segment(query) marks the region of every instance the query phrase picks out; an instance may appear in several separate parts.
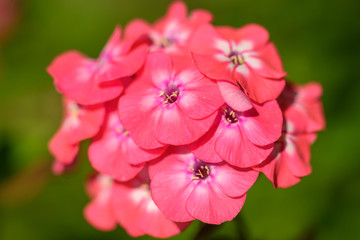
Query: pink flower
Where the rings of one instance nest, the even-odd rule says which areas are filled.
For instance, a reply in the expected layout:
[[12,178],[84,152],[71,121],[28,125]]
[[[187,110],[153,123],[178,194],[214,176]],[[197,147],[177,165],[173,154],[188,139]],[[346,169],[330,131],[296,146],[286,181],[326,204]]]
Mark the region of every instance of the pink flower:
[[184,222],[198,219],[206,223],[213,224],[219,224],[223,222],[232,220],[239,212],[243,206],[248,189],[253,185],[257,178],[258,173],[249,169],[241,169],[233,167],[225,163],[212,164],[204,162],[198,159],[185,147],[180,147],[169,150],[169,154],[159,161],[149,166],[151,181],[150,188],[154,202],[169,220]]
[[184,230],[190,223],[178,223],[168,220],[155,204],[152,199],[149,187],[150,180],[147,173],[147,169],[144,169],[138,176],[129,182],[125,183],[117,183],[114,185],[113,200],[112,198],[114,213],[117,220],[120,224],[131,236],[136,237],[145,234],[158,238],[167,238],[178,234]]
[[212,20],[212,14],[204,10],[195,10],[188,19],[186,5],[182,2],[175,2],[171,4],[164,18],[163,18],[156,22],[153,28],[150,32],[150,37],[156,47],[153,48],[153,50],[160,49],[165,49],[165,51],[171,53],[175,53],[181,51],[181,47],[187,47],[190,38],[193,33],[199,26],[203,24],[208,23]]
[[217,80],[225,80],[234,83],[239,83],[249,97],[256,102],[261,103],[276,99],[284,88],[285,82],[283,77],[287,74],[283,70],[282,63],[275,47],[269,40],[269,34],[263,27],[253,24],[247,25],[238,29],[234,29],[230,27],[219,27],[216,29],[209,24],[205,24],[195,32],[191,42],[191,49],[193,53],[193,58],[198,69],[209,78]]
[[216,116],[216,111],[223,103],[223,102],[216,83],[206,78],[193,67],[187,67],[174,65],[169,57],[162,53],[150,53],[149,55],[144,70],[140,77],[133,82],[128,88],[124,96],[121,97],[119,103],[119,113],[120,121],[124,127],[129,131],[134,141],[138,146],[149,149],[161,147],[168,144],[175,145],[181,145],[188,144],[196,140],[209,130]]
[[63,98],[64,110],[64,118],[61,124],[60,128],[50,141],[49,144],[49,149],[57,161],[64,164],[69,164],[74,161],[79,148],[79,142],[85,139],[92,137],[97,134],[103,121],[104,115],[104,109],[102,104],[93,105],[87,106],[80,105],[73,101],[67,98]]
[[314,83],[309,83],[304,86],[299,86],[288,83],[278,100],[280,105],[283,110],[285,121],[283,127],[282,137],[275,143],[274,149],[266,161],[253,169],[255,169],[264,173],[276,188],[286,188],[297,184],[301,178],[310,174],[312,170],[310,163],[310,148],[317,136],[316,131],[322,130],[325,126],[322,104],[320,99],[322,91],[321,85]]
[[99,230],[104,231],[113,231],[116,227],[116,221],[111,203],[111,198],[113,190],[113,181],[109,176],[98,174],[93,176],[87,181],[86,188],[88,194],[92,201],[84,207],[84,216],[87,221],[94,227]]
[[195,156],[206,162],[210,162],[214,163],[224,161],[234,166],[241,167],[249,167],[257,165],[266,159],[273,149],[274,144],[279,138],[281,134],[282,118],[282,113],[276,101],[270,101],[261,105],[247,100],[246,106],[251,103],[252,107],[250,109],[242,111],[236,111],[225,105],[219,112],[216,120],[210,131],[197,141],[190,146]]
[[[191,37],[195,30],[200,26],[211,21],[213,16],[207,10],[195,10],[188,16],[186,5],[180,1],[176,1],[170,5],[165,16],[156,22],[151,26],[147,23],[141,20],[136,20],[131,23],[137,26],[133,28],[134,32],[134,35],[146,35],[151,42],[151,51],[163,51],[169,54],[176,55],[183,55],[189,48],[188,44]],[[144,37],[142,41],[146,41]]]
[[[264,173],[273,184],[275,188],[286,188],[296,184],[305,176],[310,174],[312,170],[310,163],[310,147],[316,137],[316,133],[301,133],[299,134],[288,132],[284,129],[283,135],[275,144],[274,150],[267,159],[263,163],[256,167],[254,169]],[[287,128],[294,128],[291,122],[287,120]]]
[[278,100],[282,109],[283,109],[286,118],[292,119],[292,121],[296,121],[296,124],[294,124],[295,129],[291,131],[311,133],[325,129],[325,120],[321,98],[322,92],[322,88],[320,84],[314,82],[310,82],[303,86],[296,85],[291,83],[287,83],[285,88]]
[[[80,104],[86,105],[100,103],[115,98],[120,95],[123,90],[124,86],[122,78],[131,76],[137,72],[143,64],[147,53],[147,45],[142,45],[132,50],[132,46],[135,40],[131,37],[126,38],[121,43],[120,38],[121,32],[119,27],[116,27],[112,35],[100,55],[98,59],[92,59],[76,51],[69,51],[62,54],[55,58],[47,70],[54,79],[55,85],[58,91]],[[132,31],[130,28],[125,31]]]
[[145,162],[155,158],[161,155],[165,151],[166,147],[156,149],[148,150],[143,149],[137,146],[132,139],[128,131],[123,128],[119,120],[117,112],[117,105],[118,99],[105,104],[106,110],[105,122],[97,136],[95,136],[89,148],[89,159],[93,167],[98,171],[120,181],[127,181],[135,177],[140,172],[143,167]]

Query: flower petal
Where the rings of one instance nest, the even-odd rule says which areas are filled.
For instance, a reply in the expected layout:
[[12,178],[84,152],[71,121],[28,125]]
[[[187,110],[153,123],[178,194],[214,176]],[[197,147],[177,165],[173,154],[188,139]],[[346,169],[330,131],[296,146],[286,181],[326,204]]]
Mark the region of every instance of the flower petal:
[[160,142],[165,144],[178,145],[183,145],[188,144],[197,140],[209,130],[215,119],[217,113],[215,113],[204,119],[200,120],[195,120],[190,118],[181,111],[178,106],[163,106],[163,109],[157,109],[154,114],[158,114],[159,117],[156,122],[156,125],[152,126],[155,128],[154,131],[155,138]]
[[142,202],[139,211],[144,213],[139,220],[139,225],[141,230],[145,233],[153,237],[160,238],[167,238],[178,234],[187,227],[189,226],[190,222],[181,223],[177,223],[167,219],[164,215],[158,208],[149,196],[145,201]]
[[56,57],[47,69],[48,73],[54,78],[54,82],[57,90],[76,102],[80,104],[89,105],[107,101],[117,97],[123,90],[123,84],[121,80],[117,79],[112,79],[113,81],[111,87],[101,87],[100,82],[96,74],[96,72],[99,67],[97,62],[76,51],[68,51]]
[[186,209],[194,218],[198,219],[203,222],[210,224],[220,224],[226,221],[231,221],[240,211],[244,203],[245,199],[245,195],[237,198],[232,198],[224,194],[215,184],[211,184],[211,182],[205,182],[199,181],[191,193],[186,202]]
[[115,229],[116,227],[116,222],[115,218],[113,214],[113,210],[110,203],[111,189],[108,189],[103,191],[93,200],[85,207],[84,212],[85,219],[94,227],[102,231],[111,231]]
[[232,69],[229,67],[231,63],[227,61],[221,61],[217,59],[214,55],[206,55],[193,53],[193,58],[196,66],[202,74],[206,75],[208,78],[218,80],[222,80],[233,81],[232,73]]
[[200,159],[205,162],[212,163],[218,163],[223,161],[218,155],[215,150],[215,144],[217,139],[221,132],[221,127],[220,129],[218,128],[221,117],[221,114],[219,113],[216,120],[215,120],[213,125],[207,133],[198,140],[188,146],[190,147],[192,153],[199,159]]
[[243,122],[244,130],[247,137],[252,143],[258,145],[262,146],[270,144],[275,142],[280,138],[281,134],[283,119],[282,113],[276,101],[270,101],[260,105],[254,103],[254,109],[244,114],[250,114]]
[[217,139],[215,145],[215,149],[218,155],[223,159],[229,163],[234,166],[245,168],[257,165],[264,161],[271,152],[274,144],[268,144],[270,145],[260,147],[253,144],[245,135],[243,127],[239,125],[234,126],[226,126],[221,128],[223,128],[221,133]]
[[222,96],[227,104],[233,109],[242,112],[251,109],[253,106],[251,102],[248,98],[240,88],[240,87],[230,82],[226,81],[217,81],[218,86],[222,95]]
[[184,88],[180,93],[178,100],[178,106],[185,114],[191,118],[196,119],[202,119],[212,114],[224,104],[223,100],[216,84],[216,83],[206,78],[201,75],[201,77],[197,79],[191,79],[189,76],[188,79],[193,80],[185,84],[184,83]]
[[280,94],[284,88],[285,84],[285,79],[276,80],[265,78],[258,75],[253,71],[251,70],[248,74],[244,75],[236,72],[234,75],[235,78],[240,84],[244,89],[244,90],[250,98],[260,104],[270,100],[275,100]]
[[258,173],[252,170],[248,169],[240,169],[232,167],[227,164],[223,164],[216,167],[216,173],[214,177],[214,181],[221,191],[230,197],[239,197],[245,194],[253,185],[258,177]]
[[153,199],[155,203],[163,213],[165,217],[173,221],[180,222],[185,222],[190,221],[194,219],[187,211],[185,207],[185,203],[193,189],[193,183],[191,179],[187,176],[186,170],[183,171],[172,170],[168,171],[164,171],[160,172],[154,176],[151,182],[150,187]]

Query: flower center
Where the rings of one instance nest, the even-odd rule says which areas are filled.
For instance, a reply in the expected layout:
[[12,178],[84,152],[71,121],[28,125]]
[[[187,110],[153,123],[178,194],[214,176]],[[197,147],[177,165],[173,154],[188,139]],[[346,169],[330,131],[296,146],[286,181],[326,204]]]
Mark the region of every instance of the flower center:
[[226,120],[230,123],[234,123],[238,122],[238,118],[236,112],[229,107],[223,107],[223,114]]
[[124,136],[128,136],[129,134],[129,132],[123,128],[120,122],[117,122],[114,127],[115,134],[119,137]]
[[200,161],[193,166],[195,167],[190,167],[190,169],[193,173],[192,180],[206,179],[210,174],[211,173],[210,169],[204,162]]
[[174,85],[169,85],[165,90],[161,91],[159,95],[159,97],[162,97],[163,99],[163,104],[172,104],[176,102],[178,98],[179,94],[180,93],[178,88]]
[[229,58],[231,62],[235,65],[240,65],[244,64],[244,60],[241,54],[241,53],[234,51],[230,53]]
[[68,110],[70,117],[77,118],[78,118],[80,109],[80,106],[77,104],[73,102],[74,103],[70,103],[68,106]]
[[159,43],[161,48],[166,48],[172,45],[176,42],[175,38],[167,37],[165,37],[165,36],[161,38],[160,43]]

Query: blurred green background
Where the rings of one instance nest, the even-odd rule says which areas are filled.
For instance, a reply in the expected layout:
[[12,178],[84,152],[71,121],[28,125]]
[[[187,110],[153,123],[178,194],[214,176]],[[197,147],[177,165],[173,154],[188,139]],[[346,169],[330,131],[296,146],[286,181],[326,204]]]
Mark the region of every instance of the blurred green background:
[[[214,24],[238,27],[253,22],[264,25],[269,31],[281,55],[290,79],[299,83],[318,81],[324,86],[323,98],[328,128],[321,133],[312,148],[312,159],[313,173],[295,186],[288,189],[275,189],[263,175],[249,192],[244,207],[236,221],[225,223],[208,234],[201,234],[197,238],[218,239],[239,239],[240,235],[250,239],[360,239],[360,145],[358,140],[360,132],[360,80],[358,76],[360,53],[360,2],[355,0],[315,1],[260,0],[256,1],[234,0],[211,1],[207,0],[187,0],[189,9],[203,8],[211,11],[215,15]],[[82,215],[82,209],[88,201],[84,188],[84,180],[91,169],[84,150],[79,166],[70,173],[63,176],[53,176],[50,169],[52,159],[47,149],[47,142],[56,131],[61,121],[61,99],[45,69],[56,55],[70,49],[77,49],[92,57],[97,57],[116,24],[124,25],[134,18],[142,18],[151,22],[162,16],[171,1],[156,0],[48,0],[18,0],[18,18],[12,28],[0,38],[0,233],[0,240],[31,239],[129,239],[124,230],[120,228],[113,232],[105,233],[97,231],[87,224]],[[192,239],[203,225],[195,221],[190,228],[175,239]]]

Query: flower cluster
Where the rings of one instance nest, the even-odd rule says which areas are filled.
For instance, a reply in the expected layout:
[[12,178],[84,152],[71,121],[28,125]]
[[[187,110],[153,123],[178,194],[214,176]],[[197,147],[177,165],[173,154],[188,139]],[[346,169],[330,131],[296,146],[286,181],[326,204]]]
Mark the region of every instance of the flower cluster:
[[254,23],[240,28],[211,26],[212,15],[204,10],[195,10],[189,15],[183,2],[175,2],[169,8],[165,16],[151,25],[141,20],[135,20],[128,24],[122,38],[121,29],[117,27],[97,59],[90,58],[76,51],[68,51],[55,58],[48,68],[49,74],[53,77],[56,88],[64,97],[64,109],[65,115],[60,128],[48,145],[55,158],[53,170],[60,175],[75,162],[81,140],[91,138],[88,154],[91,165],[98,172],[87,181],[87,191],[92,201],[84,209],[85,218],[96,228],[105,231],[114,229],[118,223],[132,236],[148,235],[165,238],[180,233],[195,219],[211,224],[219,224],[233,219],[242,208],[248,191],[257,179],[259,172],[263,172],[276,187],[284,188],[294,185],[311,172],[310,159],[310,147],[316,137],[316,133],[325,126],[321,100],[322,88],[317,82],[299,86],[285,81],[285,73],[278,53],[266,29]]

